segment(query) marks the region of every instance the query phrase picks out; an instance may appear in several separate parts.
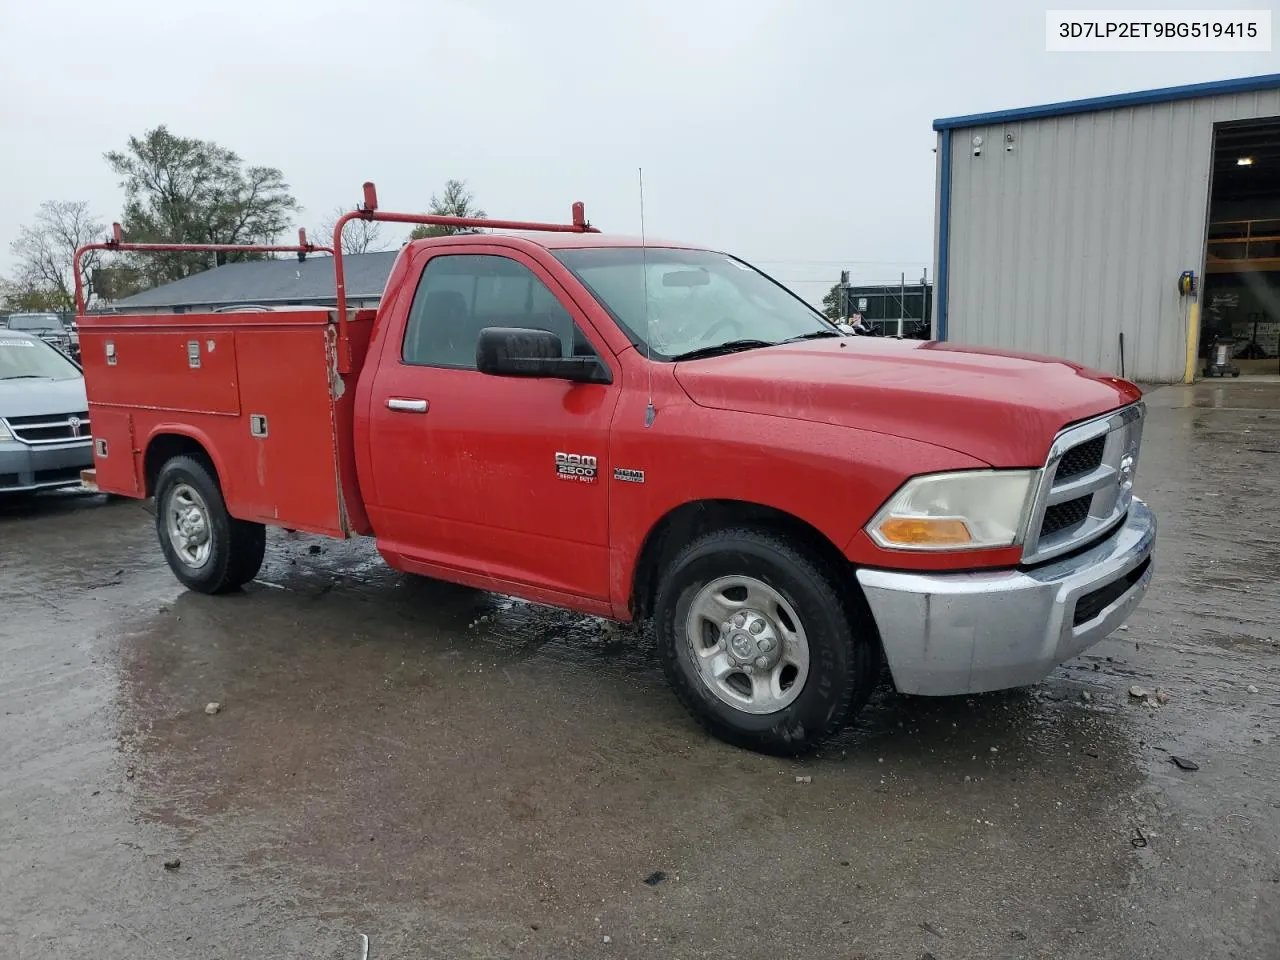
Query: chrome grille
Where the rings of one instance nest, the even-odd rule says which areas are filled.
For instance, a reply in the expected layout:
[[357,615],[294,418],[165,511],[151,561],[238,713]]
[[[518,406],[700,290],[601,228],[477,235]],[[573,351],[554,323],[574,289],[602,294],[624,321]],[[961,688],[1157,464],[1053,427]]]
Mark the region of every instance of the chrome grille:
[[1146,405],[1140,402],[1062,431],[1052,445],[1032,507],[1023,554],[1023,563],[1036,563],[1067,553],[1106,533],[1127,514],[1133,496],[1132,489],[1138,461]]
[[1085,495],[1072,500],[1050,506],[1045,511],[1044,518],[1040,528],[1040,537],[1044,537],[1072,527],[1085,521],[1088,517],[1092,499],[1092,495]]
[[1067,451],[1059,464],[1057,472],[1057,481],[1061,482],[1093,471],[1101,464],[1105,449],[1106,435],[1085,442]]
[[64,443],[81,439],[88,441],[91,437],[91,425],[88,411],[82,411],[77,413],[11,417],[5,418],[4,422],[16,440],[35,446]]

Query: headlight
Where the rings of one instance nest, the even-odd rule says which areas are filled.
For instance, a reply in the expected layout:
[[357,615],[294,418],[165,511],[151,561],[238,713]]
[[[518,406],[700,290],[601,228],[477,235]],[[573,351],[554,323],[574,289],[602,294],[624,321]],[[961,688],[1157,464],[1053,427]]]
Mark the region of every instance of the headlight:
[[867,527],[867,532],[879,546],[890,549],[932,551],[965,550],[1014,546],[1022,542],[1028,510],[1040,477],[1040,470],[999,471],[985,470],[926,475],[914,478],[902,487],[875,516]]
[[3,421],[0,421],[0,442],[8,441],[13,439],[13,436]]

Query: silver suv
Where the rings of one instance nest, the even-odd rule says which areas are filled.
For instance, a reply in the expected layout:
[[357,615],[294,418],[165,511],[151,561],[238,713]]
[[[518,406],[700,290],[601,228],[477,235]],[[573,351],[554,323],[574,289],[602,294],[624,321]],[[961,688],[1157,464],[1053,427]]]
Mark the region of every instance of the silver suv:
[[76,364],[37,335],[12,329],[0,329],[0,494],[5,494],[79,485],[81,471],[94,465],[88,405],[82,371]]

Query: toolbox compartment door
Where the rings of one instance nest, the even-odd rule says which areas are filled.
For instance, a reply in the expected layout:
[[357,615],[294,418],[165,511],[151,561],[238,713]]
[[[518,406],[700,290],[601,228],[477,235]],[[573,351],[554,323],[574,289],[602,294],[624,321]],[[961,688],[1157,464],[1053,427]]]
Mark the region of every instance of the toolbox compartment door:
[[95,332],[82,334],[82,352],[94,402],[115,406],[161,409],[172,412],[238,415],[240,411],[234,330],[210,329],[167,330],[150,327],[135,331],[125,326],[109,332]]
[[339,472],[338,437],[326,325],[313,324],[282,328],[255,328],[237,330],[240,397],[243,411],[228,449],[236,451],[234,487],[229,505],[238,517],[334,536],[344,536],[347,527]]
[[139,479],[140,454],[136,449],[133,415],[127,410],[97,408],[90,406],[97,487],[103,492],[132,497],[143,496]]

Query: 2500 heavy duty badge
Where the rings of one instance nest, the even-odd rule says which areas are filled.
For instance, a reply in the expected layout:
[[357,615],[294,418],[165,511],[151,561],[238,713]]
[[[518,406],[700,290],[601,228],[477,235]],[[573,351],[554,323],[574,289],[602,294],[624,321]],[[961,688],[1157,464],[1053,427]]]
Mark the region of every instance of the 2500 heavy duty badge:
[[593,456],[556,452],[555,458],[558,479],[590,483],[594,483],[597,473],[597,458]]

